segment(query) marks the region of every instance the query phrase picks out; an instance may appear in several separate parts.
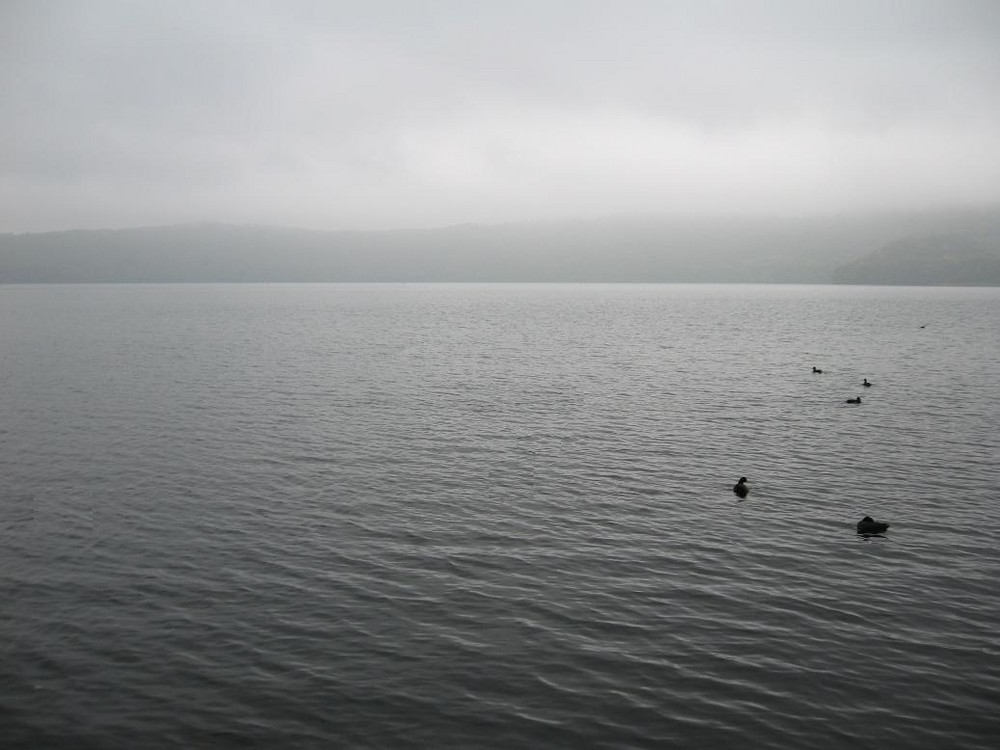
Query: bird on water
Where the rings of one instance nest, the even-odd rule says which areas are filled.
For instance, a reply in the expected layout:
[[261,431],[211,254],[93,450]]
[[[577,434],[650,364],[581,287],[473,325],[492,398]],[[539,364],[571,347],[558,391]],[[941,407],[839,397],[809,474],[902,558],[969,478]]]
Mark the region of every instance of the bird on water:
[[857,397],[853,399],[848,399],[847,398],[846,403],[851,404],[861,404],[861,399],[859,395],[858,397]]
[[886,522],[875,521],[869,516],[865,516],[862,520],[857,523],[857,532],[860,534],[878,534],[884,532],[889,528],[890,524]]
[[812,371],[813,373],[822,374],[823,370],[814,366],[812,367]]
[[733,490],[736,495],[741,498],[745,498],[749,492],[749,488],[746,484],[747,478],[742,476],[734,486]]
[[867,382],[867,378],[864,378],[862,385],[865,387],[871,387],[872,385],[873,384],[868,381]]

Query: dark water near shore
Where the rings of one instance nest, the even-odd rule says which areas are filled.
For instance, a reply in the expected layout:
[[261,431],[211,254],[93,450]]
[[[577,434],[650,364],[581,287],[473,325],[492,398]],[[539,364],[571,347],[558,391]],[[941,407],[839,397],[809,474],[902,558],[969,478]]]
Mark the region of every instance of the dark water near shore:
[[[1000,436],[1000,289],[765,286],[431,285],[0,286],[0,747],[7,748],[993,748],[1000,734]],[[865,514],[893,523],[885,537],[859,538],[853,526]],[[751,495],[739,503],[729,489],[740,474],[750,477]]]

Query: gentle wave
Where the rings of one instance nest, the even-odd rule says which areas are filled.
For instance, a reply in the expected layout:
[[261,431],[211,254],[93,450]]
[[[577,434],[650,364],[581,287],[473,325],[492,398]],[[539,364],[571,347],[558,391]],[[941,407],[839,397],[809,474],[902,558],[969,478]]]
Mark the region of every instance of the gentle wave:
[[[17,327],[0,327],[5,352],[0,374],[13,399],[0,441],[0,528],[3,745],[13,747],[532,747],[987,748],[1000,731],[998,700],[1000,528],[993,505],[1000,364],[988,355],[1000,323],[997,291],[775,287],[275,286],[6,288],[0,306],[20,305]],[[892,521],[884,537],[859,537],[853,526],[866,513]],[[737,476],[750,476],[751,495],[740,502],[730,490]]]

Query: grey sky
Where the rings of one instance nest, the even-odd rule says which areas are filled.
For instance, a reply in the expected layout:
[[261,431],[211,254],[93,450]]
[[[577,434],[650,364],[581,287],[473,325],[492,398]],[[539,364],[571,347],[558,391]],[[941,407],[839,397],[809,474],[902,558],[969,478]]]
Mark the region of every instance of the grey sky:
[[317,0],[0,0],[0,231],[36,231],[213,220],[336,229],[420,226],[633,213],[758,212],[792,214],[1000,202],[1000,2],[950,0],[706,1],[632,0],[327,1]]

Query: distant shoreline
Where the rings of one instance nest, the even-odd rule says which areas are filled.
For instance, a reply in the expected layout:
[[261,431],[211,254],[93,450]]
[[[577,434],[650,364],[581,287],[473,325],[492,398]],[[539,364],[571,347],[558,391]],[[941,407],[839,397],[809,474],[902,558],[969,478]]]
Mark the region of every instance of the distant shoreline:
[[409,231],[337,232],[216,224],[182,225],[113,230],[75,230],[36,234],[0,235],[0,283],[694,283],[843,284],[913,286],[1000,286],[1000,207],[993,211],[975,210],[928,214],[799,219],[624,219],[486,226],[476,225]]

